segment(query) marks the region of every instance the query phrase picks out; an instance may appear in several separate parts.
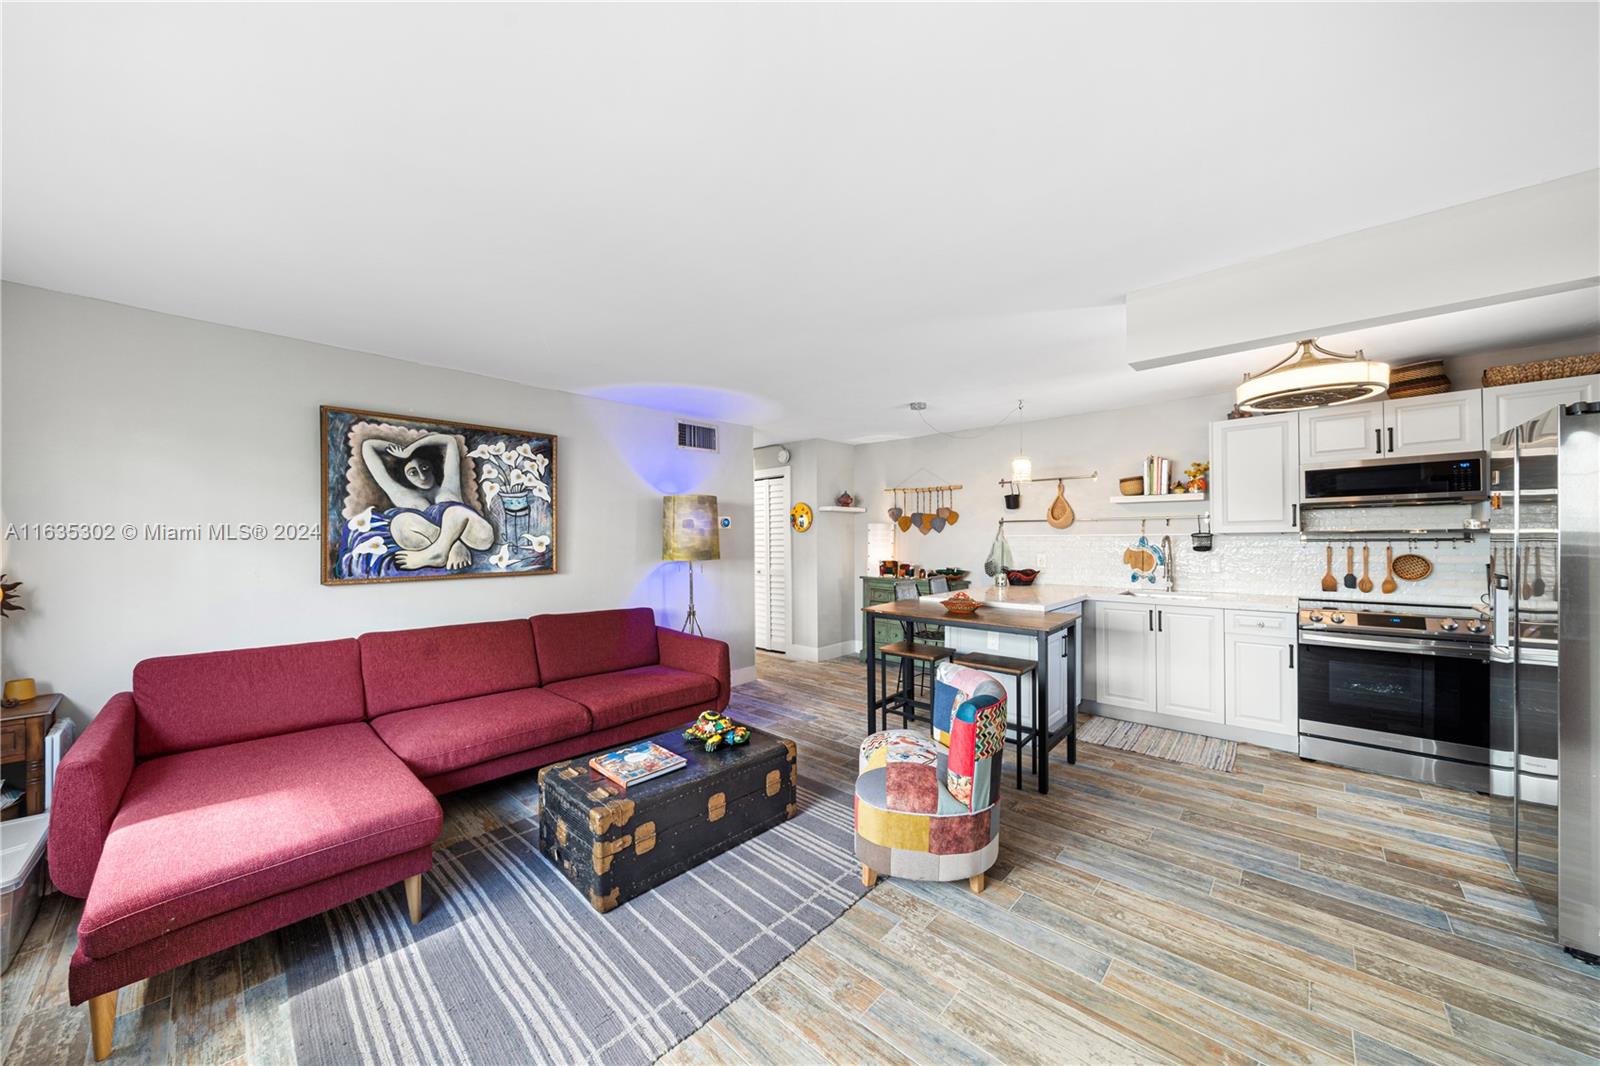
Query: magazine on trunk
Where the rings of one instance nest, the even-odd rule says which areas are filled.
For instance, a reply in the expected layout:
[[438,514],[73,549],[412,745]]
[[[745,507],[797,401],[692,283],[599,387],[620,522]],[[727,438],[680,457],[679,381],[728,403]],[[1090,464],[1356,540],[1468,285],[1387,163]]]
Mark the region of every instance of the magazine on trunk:
[[687,763],[683,757],[653,742],[646,741],[590,758],[589,765],[593,771],[623,787],[651,779],[684,767]]

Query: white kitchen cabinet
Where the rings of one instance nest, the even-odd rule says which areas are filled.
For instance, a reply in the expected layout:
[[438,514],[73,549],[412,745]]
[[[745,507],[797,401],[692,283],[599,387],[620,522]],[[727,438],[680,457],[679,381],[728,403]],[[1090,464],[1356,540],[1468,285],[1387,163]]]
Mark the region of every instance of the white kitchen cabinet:
[[1095,662],[1095,699],[1098,703],[1140,711],[1156,710],[1155,657],[1156,651],[1155,608],[1135,601],[1127,604],[1099,602],[1093,605],[1092,638]]
[[1279,415],[1263,416],[1212,423],[1210,431],[1210,473],[1209,480],[1213,531],[1220,533],[1263,533],[1295,531],[1298,527],[1300,435],[1298,412]]
[[1295,615],[1229,610],[1227,616],[1224,662],[1225,690],[1225,723],[1236,727],[1290,736],[1298,732]]
[[1600,401],[1600,375],[1584,376],[1490,387],[1481,390],[1483,398],[1482,411],[1484,437],[1486,442],[1519,424],[1537,417],[1555,406],[1584,401],[1593,402]]
[[1156,672],[1157,712],[1164,714],[1219,723],[1224,720],[1224,653],[1223,610],[1212,608],[1163,605],[1156,608]]
[[1383,421],[1383,403],[1349,404],[1300,412],[1300,461],[1307,464],[1343,460],[1356,460],[1379,457],[1384,454]]
[[1383,402],[1385,455],[1398,457],[1484,450],[1483,412],[1481,390],[1473,389]]

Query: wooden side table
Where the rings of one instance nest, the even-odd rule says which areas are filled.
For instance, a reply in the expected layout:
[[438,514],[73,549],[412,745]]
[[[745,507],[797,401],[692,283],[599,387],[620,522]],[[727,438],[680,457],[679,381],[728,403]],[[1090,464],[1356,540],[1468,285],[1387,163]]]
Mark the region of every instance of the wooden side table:
[[[0,708],[0,764],[25,763],[25,794],[22,814],[29,815],[41,813],[44,807],[44,738],[52,726],[62,696],[58,693],[45,693],[12,707]],[[16,816],[18,808],[14,805],[5,812],[7,817]]]

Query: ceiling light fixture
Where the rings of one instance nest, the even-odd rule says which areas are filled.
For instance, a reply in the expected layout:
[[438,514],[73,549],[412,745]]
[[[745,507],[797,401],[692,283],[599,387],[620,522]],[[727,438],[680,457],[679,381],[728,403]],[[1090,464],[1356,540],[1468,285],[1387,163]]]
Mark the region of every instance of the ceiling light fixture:
[[1251,413],[1274,413],[1343,404],[1381,396],[1387,391],[1390,378],[1389,364],[1368,361],[1360,349],[1352,354],[1337,353],[1321,347],[1314,338],[1298,341],[1294,352],[1264,372],[1254,375],[1246,374],[1243,382],[1236,389],[1236,404],[1243,411]]

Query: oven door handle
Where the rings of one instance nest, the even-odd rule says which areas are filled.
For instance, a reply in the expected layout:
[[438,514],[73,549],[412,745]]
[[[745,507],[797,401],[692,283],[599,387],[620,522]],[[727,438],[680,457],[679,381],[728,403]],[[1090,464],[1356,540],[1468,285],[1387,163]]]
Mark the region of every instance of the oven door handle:
[[1301,644],[1380,651],[1400,654],[1415,653],[1446,657],[1489,661],[1491,648],[1460,645],[1444,641],[1435,641],[1404,638],[1374,638],[1312,632],[1301,632],[1298,639]]

